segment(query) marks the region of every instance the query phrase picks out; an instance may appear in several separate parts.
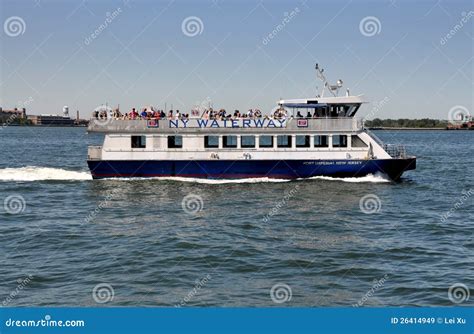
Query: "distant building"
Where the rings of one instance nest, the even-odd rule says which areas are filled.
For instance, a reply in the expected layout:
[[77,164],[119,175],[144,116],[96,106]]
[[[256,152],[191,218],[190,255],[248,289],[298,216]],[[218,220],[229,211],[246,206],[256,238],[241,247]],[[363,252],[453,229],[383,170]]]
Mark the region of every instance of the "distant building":
[[28,118],[34,125],[39,125],[60,126],[72,126],[75,124],[75,120],[68,117],[57,115],[29,115]]
[[27,117],[25,108],[20,109],[16,108],[10,110],[6,110],[1,107],[0,108],[0,123],[15,123],[21,119],[26,119]]

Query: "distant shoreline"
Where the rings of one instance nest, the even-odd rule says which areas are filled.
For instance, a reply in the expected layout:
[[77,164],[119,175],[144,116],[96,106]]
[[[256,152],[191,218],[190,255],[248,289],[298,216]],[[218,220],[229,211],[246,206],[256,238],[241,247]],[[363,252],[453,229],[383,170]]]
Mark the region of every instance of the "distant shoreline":
[[429,130],[446,131],[471,130],[468,128],[451,129],[443,128],[422,128],[404,127],[367,127],[370,131],[381,130],[398,130],[413,131],[424,130],[422,131]]
[[4,123],[6,124],[0,124],[0,127],[12,127],[10,126],[19,127],[34,127],[43,128],[47,127],[56,128],[61,128],[78,127],[82,127],[87,128],[87,125],[61,125],[47,124],[43,125],[23,124],[8,124]]

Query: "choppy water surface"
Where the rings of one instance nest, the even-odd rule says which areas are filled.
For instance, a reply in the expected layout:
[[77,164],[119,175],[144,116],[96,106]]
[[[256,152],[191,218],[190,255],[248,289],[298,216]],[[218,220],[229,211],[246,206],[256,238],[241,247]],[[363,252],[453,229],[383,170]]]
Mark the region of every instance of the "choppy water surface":
[[[157,306],[286,306],[417,305],[472,305],[473,295],[466,301],[461,284],[472,288],[474,284],[473,264],[474,194],[472,147],[474,132],[413,131],[376,133],[386,142],[406,143],[408,151],[418,157],[418,170],[407,173],[401,183],[393,183],[378,175],[357,179],[318,178],[288,182],[275,180],[214,181],[172,180],[92,180],[86,166],[87,145],[101,144],[101,136],[87,135],[84,128],[31,128],[9,127],[1,130],[0,199],[8,205],[0,208],[0,298],[4,305]],[[449,287],[462,294],[454,294],[454,302],[447,297]]]

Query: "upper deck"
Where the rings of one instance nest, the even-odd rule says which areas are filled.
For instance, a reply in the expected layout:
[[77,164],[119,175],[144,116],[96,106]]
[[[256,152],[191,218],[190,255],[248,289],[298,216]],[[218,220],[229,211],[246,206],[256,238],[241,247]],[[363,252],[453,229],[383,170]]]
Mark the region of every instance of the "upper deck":
[[329,133],[346,132],[359,132],[363,130],[363,120],[352,117],[340,117],[336,118],[286,118],[282,119],[266,118],[213,120],[197,118],[179,119],[144,119],[126,120],[110,118],[104,119],[91,119],[88,128],[89,133],[90,132],[124,134],[131,133],[138,133],[142,134],[151,133],[159,133],[168,134],[172,133],[189,134],[207,134],[211,133],[218,134],[240,134],[244,133],[255,134],[276,133],[287,134],[321,132]]
[[293,104],[323,104],[327,105],[348,104],[361,104],[370,102],[362,95],[352,95],[350,96],[323,97],[308,98],[292,99],[282,99],[278,101],[278,105],[290,106]]
[[313,116],[321,118],[354,117],[362,104],[368,102],[363,95],[358,95],[360,96],[326,97],[307,98],[297,99],[283,99],[278,101],[278,105],[286,110],[289,115],[298,116],[296,115],[304,116],[309,112]]

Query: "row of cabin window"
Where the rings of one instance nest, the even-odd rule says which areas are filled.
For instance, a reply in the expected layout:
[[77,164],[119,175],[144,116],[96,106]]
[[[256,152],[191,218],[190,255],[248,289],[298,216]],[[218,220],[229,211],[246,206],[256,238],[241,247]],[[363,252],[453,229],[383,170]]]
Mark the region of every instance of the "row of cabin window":
[[[292,148],[293,137],[290,135],[279,135],[275,136],[267,135],[259,135],[259,148],[274,148],[274,139],[276,136],[276,143],[278,148]],[[310,148],[310,135],[295,135],[295,146],[298,148]],[[248,135],[241,135],[241,148],[256,148],[256,137]],[[219,148],[219,136],[205,136],[204,144],[205,148]],[[329,147],[329,139],[327,135],[316,135],[314,138],[314,147]],[[237,136],[223,136],[223,148],[237,148]],[[333,138],[333,147],[347,147],[347,136],[343,135],[335,135]]]
[[[260,135],[259,140],[259,148],[273,148],[274,144],[274,139],[276,136],[277,146],[279,148],[292,148],[292,143],[293,137],[290,135],[279,135],[275,136],[269,135]],[[310,135],[295,135],[295,144],[296,148],[307,148],[311,147],[310,139]],[[256,137],[249,135],[241,135],[241,148],[256,148]],[[329,135],[314,135],[314,147],[323,148],[329,147]],[[347,147],[347,135],[332,135],[332,147]],[[131,136],[131,148],[146,148],[146,136]],[[219,136],[204,136],[204,148],[219,148]],[[223,148],[237,148],[237,136],[233,135],[226,136],[222,136],[223,140],[222,139]],[[183,148],[182,136],[168,136],[168,148]],[[368,147],[357,135],[352,135],[352,147]]]

